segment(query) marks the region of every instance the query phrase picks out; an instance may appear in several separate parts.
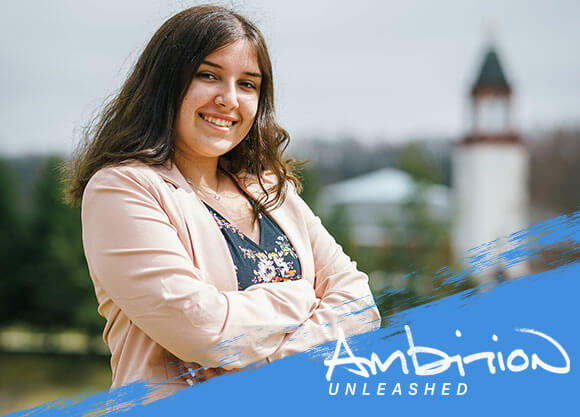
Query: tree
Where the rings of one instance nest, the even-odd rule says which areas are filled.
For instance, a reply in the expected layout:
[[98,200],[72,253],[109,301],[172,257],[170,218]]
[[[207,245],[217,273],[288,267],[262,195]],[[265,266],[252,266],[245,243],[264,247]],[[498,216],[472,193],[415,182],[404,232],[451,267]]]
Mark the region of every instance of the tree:
[[550,134],[541,140],[531,143],[530,179],[531,201],[534,207],[548,210],[554,214],[572,212],[580,208],[580,160],[580,130],[560,130]]
[[308,205],[313,211],[316,211],[318,196],[320,190],[320,186],[316,169],[309,165],[305,165],[300,168],[300,179],[302,183],[302,188],[301,197]]
[[25,256],[25,233],[23,221],[18,205],[18,196],[16,190],[17,181],[7,163],[0,160],[0,207],[0,264],[2,268],[0,276],[0,324],[8,324],[23,314],[29,306],[27,302],[26,286],[21,275],[21,267],[27,260]]
[[30,324],[47,329],[54,329],[76,327],[93,334],[102,329],[102,321],[97,315],[94,291],[87,269],[82,246],[80,209],[71,207],[65,204],[63,198],[63,185],[58,168],[62,161],[57,156],[48,159],[36,186],[33,211],[30,223],[30,239],[28,247],[29,262],[23,270],[28,288],[30,309],[23,317]]
[[422,148],[420,144],[411,142],[403,147],[400,153],[398,165],[400,169],[408,173],[418,182],[432,184],[440,183],[443,177],[442,170],[434,159]]

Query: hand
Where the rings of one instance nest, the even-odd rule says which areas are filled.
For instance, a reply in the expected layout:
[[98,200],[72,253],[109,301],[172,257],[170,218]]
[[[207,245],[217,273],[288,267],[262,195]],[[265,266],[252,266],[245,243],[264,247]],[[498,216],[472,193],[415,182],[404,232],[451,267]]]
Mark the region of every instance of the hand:
[[254,369],[269,362],[265,359],[240,369],[227,370],[221,367],[215,368],[204,368],[199,364],[192,362],[186,362],[180,361],[179,366],[179,372],[182,377],[189,386],[193,386],[198,383],[203,382],[213,377],[220,376],[226,374],[239,372],[245,370]]
[[196,363],[192,362],[180,362],[179,367],[179,372],[182,377],[189,386],[193,386],[198,383],[203,382],[213,377],[222,375],[225,373],[231,372],[221,368],[204,368],[200,365]]

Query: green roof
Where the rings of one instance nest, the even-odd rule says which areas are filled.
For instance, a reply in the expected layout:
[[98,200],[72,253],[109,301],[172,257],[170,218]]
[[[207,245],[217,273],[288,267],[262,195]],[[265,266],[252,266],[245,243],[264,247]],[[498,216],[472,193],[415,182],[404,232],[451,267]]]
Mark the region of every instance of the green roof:
[[480,73],[475,83],[474,88],[485,86],[494,87],[501,87],[509,89],[509,85],[503,72],[496,52],[491,47],[486,54]]

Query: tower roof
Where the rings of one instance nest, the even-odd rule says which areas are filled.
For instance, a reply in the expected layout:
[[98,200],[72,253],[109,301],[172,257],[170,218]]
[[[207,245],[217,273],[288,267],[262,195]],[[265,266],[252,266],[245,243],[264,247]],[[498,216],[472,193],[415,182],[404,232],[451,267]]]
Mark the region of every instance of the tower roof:
[[505,90],[509,91],[510,87],[502,69],[498,56],[493,47],[490,47],[487,52],[481,69],[473,88],[473,93],[482,88],[488,88]]

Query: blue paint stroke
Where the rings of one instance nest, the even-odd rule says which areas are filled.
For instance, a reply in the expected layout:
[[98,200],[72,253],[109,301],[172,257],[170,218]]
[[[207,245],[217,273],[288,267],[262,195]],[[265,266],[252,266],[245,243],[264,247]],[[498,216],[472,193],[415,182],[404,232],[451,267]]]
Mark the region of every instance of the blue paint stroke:
[[[469,415],[503,414],[509,411],[534,415],[574,410],[575,389],[579,382],[576,361],[580,354],[580,338],[571,319],[578,316],[576,295],[580,293],[580,256],[580,211],[549,220],[506,237],[507,248],[499,252],[495,241],[472,249],[467,254],[468,267],[460,272],[447,265],[432,274],[433,279],[458,290],[455,294],[439,300],[435,296],[416,298],[417,307],[401,312],[388,312],[388,325],[378,331],[349,338],[349,345],[357,355],[365,356],[373,352],[386,354],[398,350],[406,352],[405,324],[411,327],[417,345],[429,345],[453,354],[465,355],[483,350],[512,352],[517,348],[540,355],[547,361],[562,362],[554,348],[535,335],[517,333],[516,328],[532,328],[550,335],[563,344],[571,359],[571,371],[563,376],[530,369],[517,373],[506,371],[493,374],[481,363],[466,364],[466,375],[462,376],[453,368],[440,375],[429,377],[401,373],[401,367],[394,366],[386,373],[364,379],[343,369],[334,372],[333,382],[344,384],[340,395],[329,395],[329,384],[324,377],[327,369],[322,362],[335,350],[335,342],[315,347],[308,351],[252,370],[225,375],[177,392],[166,398],[147,404],[160,386],[138,382],[103,393],[56,400],[38,407],[11,414],[9,416],[59,416],[104,415],[147,416],[204,412],[223,414],[246,412],[288,415],[320,413],[341,415],[381,411],[428,412],[433,415],[450,414],[450,406]],[[520,263],[543,259],[545,271],[511,280],[496,286],[460,290],[462,283],[472,275],[497,267],[511,268]],[[426,395],[393,394],[397,382],[409,392],[409,384],[417,383]],[[469,387],[464,395],[442,395],[444,384],[450,384],[452,392],[462,383]],[[401,290],[385,288],[376,299],[378,304],[386,298],[400,296]],[[357,385],[358,394],[345,396],[344,389],[348,383]],[[365,395],[361,388],[365,382],[374,395]],[[381,383],[385,383],[387,395],[377,395]],[[431,395],[431,383],[438,394]],[[499,341],[491,339],[495,333]],[[458,329],[462,337],[455,336]]]

